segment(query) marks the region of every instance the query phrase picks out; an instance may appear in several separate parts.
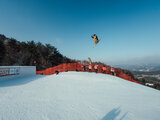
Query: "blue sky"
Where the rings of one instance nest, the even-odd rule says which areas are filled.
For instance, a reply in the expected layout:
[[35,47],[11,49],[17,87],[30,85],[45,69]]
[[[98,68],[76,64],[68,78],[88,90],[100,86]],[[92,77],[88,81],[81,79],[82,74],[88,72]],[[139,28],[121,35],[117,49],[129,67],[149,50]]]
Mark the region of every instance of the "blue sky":
[[[145,63],[160,63],[160,0],[0,0],[0,34],[4,34],[8,37],[12,37],[20,41],[28,41],[33,40],[37,42],[39,41],[43,43],[43,44],[48,43],[56,47],[62,54],[66,56],[74,59],[85,60],[89,57],[94,61],[99,61],[104,62],[110,64],[119,64],[124,63],[128,64]],[[96,48],[93,48],[93,42],[90,36],[95,33],[102,38],[101,42],[97,46]]]

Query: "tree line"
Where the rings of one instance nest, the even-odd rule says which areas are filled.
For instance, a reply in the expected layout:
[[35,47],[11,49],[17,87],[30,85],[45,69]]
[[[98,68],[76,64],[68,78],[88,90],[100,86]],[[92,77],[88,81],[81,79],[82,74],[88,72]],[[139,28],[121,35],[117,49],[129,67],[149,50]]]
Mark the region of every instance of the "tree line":
[[0,66],[32,66],[36,65],[37,69],[38,70],[42,70],[51,67],[56,66],[63,63],[76,62],[76,60],[74,60],[62,55],[55,47],[49,44],[45,44],[45,45],[40,42],[36,43],[32,40],[33,41],[24,42],[20,42],[13,38],[8,38],[4,35],[0,34]]

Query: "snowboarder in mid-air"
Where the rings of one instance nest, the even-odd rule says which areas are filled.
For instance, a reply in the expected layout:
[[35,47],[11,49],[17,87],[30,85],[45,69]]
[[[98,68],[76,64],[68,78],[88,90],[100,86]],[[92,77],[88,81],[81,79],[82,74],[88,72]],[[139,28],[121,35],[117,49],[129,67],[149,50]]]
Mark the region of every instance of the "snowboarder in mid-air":
[[90,37],[92,37],[95,44],[93,47],[95,47],[101,39],[102,38],[98,39],[98,36],[95,34],[94,34]]
[[89,64],[93,63],[92,62],[90,57],[88,57]]

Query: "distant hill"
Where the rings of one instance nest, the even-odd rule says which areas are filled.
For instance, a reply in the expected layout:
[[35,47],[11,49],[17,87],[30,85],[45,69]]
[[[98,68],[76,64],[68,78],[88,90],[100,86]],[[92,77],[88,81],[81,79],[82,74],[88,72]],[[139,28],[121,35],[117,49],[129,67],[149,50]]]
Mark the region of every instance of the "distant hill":
[[141,64],[139,65],[115,65],[115,67],[121,67],[119,68],[127,69],[132,71],[136,71],[147,72],[156,71],[160,71],[160,64],[145,64],[147,65],[143,64],[145,65]]
[[142,71],[133,71],[134,74],[139,75],[143,74],[148,75],[155,75],[160,74],[160,70],[156,71],[152,71],[148,72]]

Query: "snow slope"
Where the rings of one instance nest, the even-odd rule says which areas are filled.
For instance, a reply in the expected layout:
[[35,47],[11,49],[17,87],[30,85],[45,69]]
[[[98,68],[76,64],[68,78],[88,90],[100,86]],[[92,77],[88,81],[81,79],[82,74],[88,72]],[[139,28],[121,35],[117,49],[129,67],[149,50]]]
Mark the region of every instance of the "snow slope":
[[159,120],[160,108],[160,91],[147,87],[134,83],[124,80],[120,78],[109,75],[91,73],[77,72],[65,72],[58,75],[42,76],[40,75],[23,78],[19,78],[9,79],[4,81],[0,81],[0,120]]

